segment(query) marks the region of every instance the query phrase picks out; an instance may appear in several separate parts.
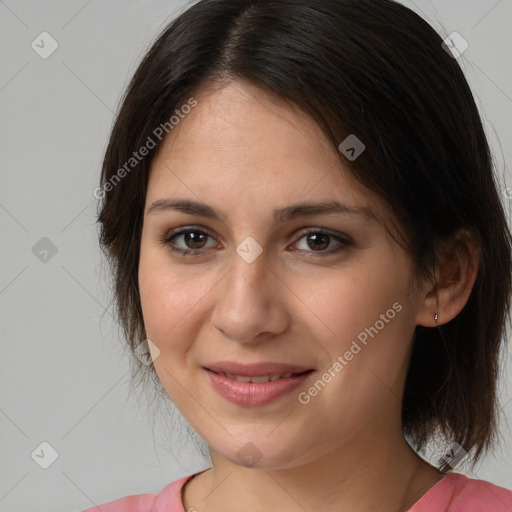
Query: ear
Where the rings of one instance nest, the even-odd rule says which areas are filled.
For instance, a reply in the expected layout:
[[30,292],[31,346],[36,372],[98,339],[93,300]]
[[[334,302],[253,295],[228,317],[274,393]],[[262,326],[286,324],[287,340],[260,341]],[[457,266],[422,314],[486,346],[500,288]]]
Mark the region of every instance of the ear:
[[[435,282],[425,283],[424,296],[417,313],[416,324],[428,327],[434,327],[448,322],[457,316],[467,303],[478,273],[480,253],[479,246],[474,237],[469,231],[462,229],[450,241],[444,244],[439,257],[438,265],[435,271]],[[435,318],[436,308],[438,313],[437,322]]]

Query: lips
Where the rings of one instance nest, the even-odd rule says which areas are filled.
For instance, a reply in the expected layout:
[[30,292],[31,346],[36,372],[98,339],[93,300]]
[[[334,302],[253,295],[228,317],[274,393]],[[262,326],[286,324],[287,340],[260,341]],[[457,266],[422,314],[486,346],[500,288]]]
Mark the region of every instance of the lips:
[[227,400],[242,406],[260,406],[268,404],[292,391],[306,381],[315,370],[304,366],[278,363],[241,364],[232,362],[222,362],[208,365],[204,368],[211,384],[216,391]]

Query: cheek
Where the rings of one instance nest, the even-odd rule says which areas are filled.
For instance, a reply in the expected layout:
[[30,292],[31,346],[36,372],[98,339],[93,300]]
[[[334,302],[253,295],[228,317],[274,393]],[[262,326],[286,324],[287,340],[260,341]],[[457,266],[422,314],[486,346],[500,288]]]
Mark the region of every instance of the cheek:
[[361,409],[347,414],[364,415],[384,402],[392,395],[399,396],[402,377],[407,368],[408,355],[415,326],[415,314],[409,291],[408,263],[405,258],[392,266],[383,259],[380,266],[366,266],[364,271],[352,271],[336,280],[336,284],[328,287],[326,293],[311,294],[309,301],[319,313],[322,322],[329,327],[329,333],[321,341],[327,356],[322,371],[329,382],[321,393],[324,397],[316,401],[318,406],[322,403],[346,416],[348,410],[353,410],[353,404],[361,404]]
[[196,288],[190,280],[186,280],[175,272],[171,272],[171,267],[165,260],[165,252],[151,247],[146,247],[143,242],[141,249],[138,277],[141,305],[147,337],[157,345],[163,356],[170,351],[178,353],[185,337],[179,335],[183,325],[194,306],[199,300],[201,291]]
[[[208,297],[219,278],[215,274],[202,271],[192,265],[185,268],[171,264],[169,255],[161,248],[142,243],[138,277],[142,312],[147,336],[158,348],[160,352],[155,364],[155,369],[162,383],[171,397],[176,396],[180,387],[190,376],[189,372],[193,369],[193,363],[197,365],[198,347],[194,343],[200,336],[200,332],[208,312]],[[172,379],[169,374],[173,375],[177,380]]]
[[398,343],[405,338],[408,339],[411,326],[414,322],[410,311],[406,313],[409,300],[408,294],[409,275],[404,261],[404,266],[393,266],[382,263],[370,265],[362,264],[344,270],[337,275],[332,274],[324,279],[317,280],[315,287],[309,280],[302,289],[298,283],[294,285],[298,295],[304,298],[303,302],[312,313],[311,318],[319,328],[317,332],[318,340],[322,340],[331,355],[343,353],[348,350],[353,340],[358,338],[363,344],[366,339],[372,339],[372,335],[388,339],[389,343]]
[[158,348],[158,355],[154,361],[154,368],[161,383],[170,398],[181,411],[190,409],[189,398],[182,390],[186,387],[187,355],[190,349],[190,330],[195,328],[191,320],[195,311],[194,306],[199,299],[194,292],[194,287],[176,275],[170,275],[168,265],[163,264],[159,255],[153,255],[151,250],[141,250],[139,269],[139,286],[141,303],[146,335]]

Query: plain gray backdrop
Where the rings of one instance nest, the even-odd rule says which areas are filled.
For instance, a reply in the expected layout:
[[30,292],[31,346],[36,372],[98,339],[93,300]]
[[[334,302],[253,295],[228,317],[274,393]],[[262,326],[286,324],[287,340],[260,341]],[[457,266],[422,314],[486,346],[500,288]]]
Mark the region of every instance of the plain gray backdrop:
[[[167,440],[169,426],[160,420],[154,428],[142,401],[136,400],[129,386],[129,360],[108,307],[108,283],[97,240],[94,188],[98,186],[101,161],[119,99],[140,59],[160,30],[187,5],[185,1],[48,0],[44,1],[0,0],[0,112],[1,167],[0,178],[0,218],[1,242],[0,299],[2,354],[0,361],[0,512],[75,512],[131,494],[159,492],[169,482],[208,467],[210,462],[195,449],[183,428],[176,428],[172,442]],[[512,0],[417,0],[403,2],[429,21],[443,37],[456,30],[470,45],[458,59],[474,92],[493,149],[504,205],[511,212],[512,180],[507,163],[511,161],[512,99]],[[500,383],[503,445],[472,470],[457,470],[512,489],[512,445],[509,425],[512,414],[512,366],[509,351],[504,356],[504,374]],[[59,456],[46,470],[41,466],[52,461],[53,449]]]

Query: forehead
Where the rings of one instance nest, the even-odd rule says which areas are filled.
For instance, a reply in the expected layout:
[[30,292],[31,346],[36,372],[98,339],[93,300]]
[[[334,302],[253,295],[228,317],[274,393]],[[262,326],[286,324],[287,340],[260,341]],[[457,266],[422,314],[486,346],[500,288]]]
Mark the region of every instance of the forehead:
[[349,206],[364,206],[370,201],[375,205],[376,199],[358,183],[344,165],[338,153],[313,119],[289,103],[249,84],[236,82],[218,89],[199,90],[194,96],[198,104],[169,132],[152,163],[148,191],[147,204],[164,196],[195,196],[206,201],[213,196],[222,207],[236,204],[245,209],[254,202],[284,206],[302,200],[338,200]]
[[337,159],[333,149],[315,122],[291,104],[247,83],[233,82],[221,88],[201,90],[194,96],[198,104],[170,132],[166,138],[160,151],[158,157],[165,158],[172,154],[173,158],[188,159],[201,159],[207,154],[212,165],[218,162],[243,172],[243,163],[252,167],[264,160],[285,158],[292,162],[306,158],[306,162],[335,164]]

